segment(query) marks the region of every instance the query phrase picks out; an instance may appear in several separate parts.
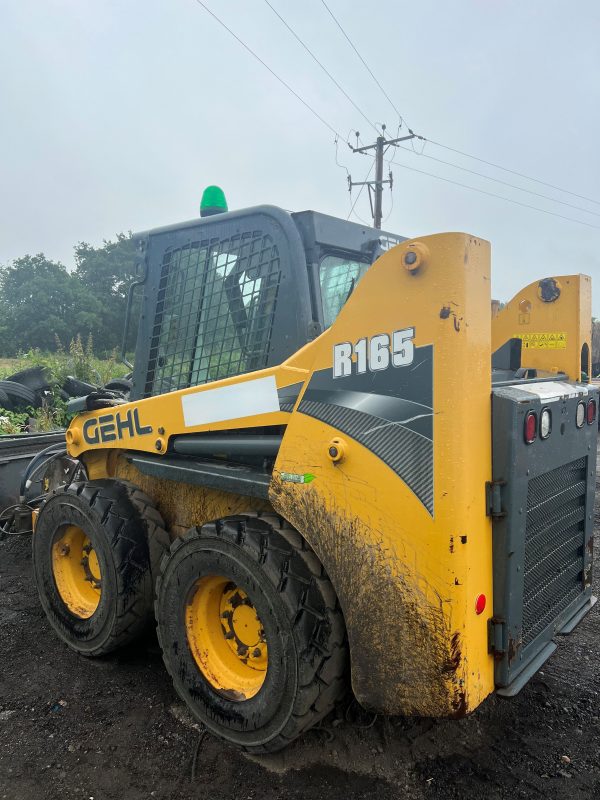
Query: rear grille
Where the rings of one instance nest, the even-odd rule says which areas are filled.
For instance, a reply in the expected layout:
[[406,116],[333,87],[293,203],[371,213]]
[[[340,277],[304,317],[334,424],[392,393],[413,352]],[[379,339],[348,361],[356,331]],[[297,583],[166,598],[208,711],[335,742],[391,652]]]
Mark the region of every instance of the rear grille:
[[582,576],[583,572],[587,458],[584,457],[532,479],[528,486],[526,531],[525,536],[525,563],[523,609],[523,646],[527,645],[546,629],[583,590]]

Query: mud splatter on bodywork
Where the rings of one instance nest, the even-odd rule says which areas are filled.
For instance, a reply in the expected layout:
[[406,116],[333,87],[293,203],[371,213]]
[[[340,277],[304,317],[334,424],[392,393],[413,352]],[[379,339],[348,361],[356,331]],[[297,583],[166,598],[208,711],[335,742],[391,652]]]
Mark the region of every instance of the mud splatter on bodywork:
[[441,597],[407,570],[380,533],[365,526],[364,521],[348,517],[342,509],[325,503],[316,490],[306,486],[301,493],[275,477],[271,485],[270,498],[273,507],[302,533],[321,559],[335,587],[345,618],[350,644],[352,667],[352,686],[358,700],[367,707],[389,714],[412,714],[424,716],[457,716],[466,713],[466,704],[460,678],[461,658],[459,634],[451,631],[443,610]]

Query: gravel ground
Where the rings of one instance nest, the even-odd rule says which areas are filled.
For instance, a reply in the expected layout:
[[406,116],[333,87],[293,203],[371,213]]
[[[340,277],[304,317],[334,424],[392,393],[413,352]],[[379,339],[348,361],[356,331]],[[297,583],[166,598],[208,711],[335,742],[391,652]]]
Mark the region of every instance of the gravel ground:
[[[47,624],[32,583],[30,543],[23,538],[0,543],[0,797],[9,800],[114,800],[211,798],[222,799],[326,798],[330,799],[445,798],[600,798],[600,710],[599,706],[600,616],[597,605],[571,636],[560,640],[559,649],[515,699],[490,698],[472,715],[460,721],[371,718],[351,702],[321,728],[312,731],[281,754],[253,759],[201,732],[177,700],[164,669],[154,636],[109,657],[92,661],[78,656],[58,641]],[[600,512],[596,504],[596,535],[600,540]],[[595,592],[599,591],[596,567]]]

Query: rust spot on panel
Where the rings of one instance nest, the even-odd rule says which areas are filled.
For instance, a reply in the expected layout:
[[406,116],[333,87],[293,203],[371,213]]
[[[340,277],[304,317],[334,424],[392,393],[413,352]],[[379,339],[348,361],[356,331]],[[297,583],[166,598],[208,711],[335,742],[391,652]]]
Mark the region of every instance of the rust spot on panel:
[[461,327],[461,323],[463,318],[458,318],[455,312],[451,310],[450,306],[443,306],[440,311],[439,315],[441,319],[448,319],[451,315],[453,318],[453,323],[455,331],[459,332]]
[[593,556],[593,550],[594,540],[592,535],[587,541],[586,544],[587,549],[590,556]]
[[451,678],[456,672],[460,665],[461,659],[460,640],[460,636],[458,632],[456,632],[452,635],[450,650],[450,656],[446,665],[445,671]]
[[464,691],[459,691],[456,696],[453,700],[454,718],[460,718],[465,716],[467,712],[467,705],[466,696]]
[[516,657],[518,653],[522,643],[520,638],[515,639],[509,635],[508,641],[507,656],[509,664],[513,662]]
[[460,539],[462,544],[466,544],[467,542],[467,536],[465,535],[461,535]]
[[452,536],[450,537],[449,552],[452,553],[454,552],[454,537]]
[[275,478],[272,482],[269,495],[273,508],[305,536],[330,576],[344,614],[351,650],[352,686],[358,701],[372,709],[390,714],[411,714],[423,716],[453,716],[462,705],[458,672],[461,659],[458,634],[453,637],[443,610],[443,599],[419,576],[414,574],[396,554],[382,532],[367,526],[364,520],[347,515],[345,508],[337,507],[332,496],[325,500],[312,486],[303,486],[301,491]]

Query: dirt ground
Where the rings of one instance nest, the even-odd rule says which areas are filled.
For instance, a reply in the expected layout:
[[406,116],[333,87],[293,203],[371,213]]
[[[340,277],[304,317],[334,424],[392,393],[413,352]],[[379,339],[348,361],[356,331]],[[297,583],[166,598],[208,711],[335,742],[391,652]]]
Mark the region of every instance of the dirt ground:
[[[16,537],[0,545],[0,798],[15,800],[137,800],[143,798],[187,800],[193,798],[264,800],[307,798],[335,800],[404,798],[490,800],[498,798],[600,798],[600,602],[571,636],[561,640],[557,651],[516,699],[489,698],[473,715],[460,721],[383,719],[361,712],[353,701],[282,754],[253,759],[201,732],[173,693],[154,636],[110,657],[91,661],[72,653],[53,635],[39,606],[31,575],[30,541]],[[597,503],[595,520],[597,540],[600,536],[600,510]],[[594,591],[599,591],[597,566]]]

